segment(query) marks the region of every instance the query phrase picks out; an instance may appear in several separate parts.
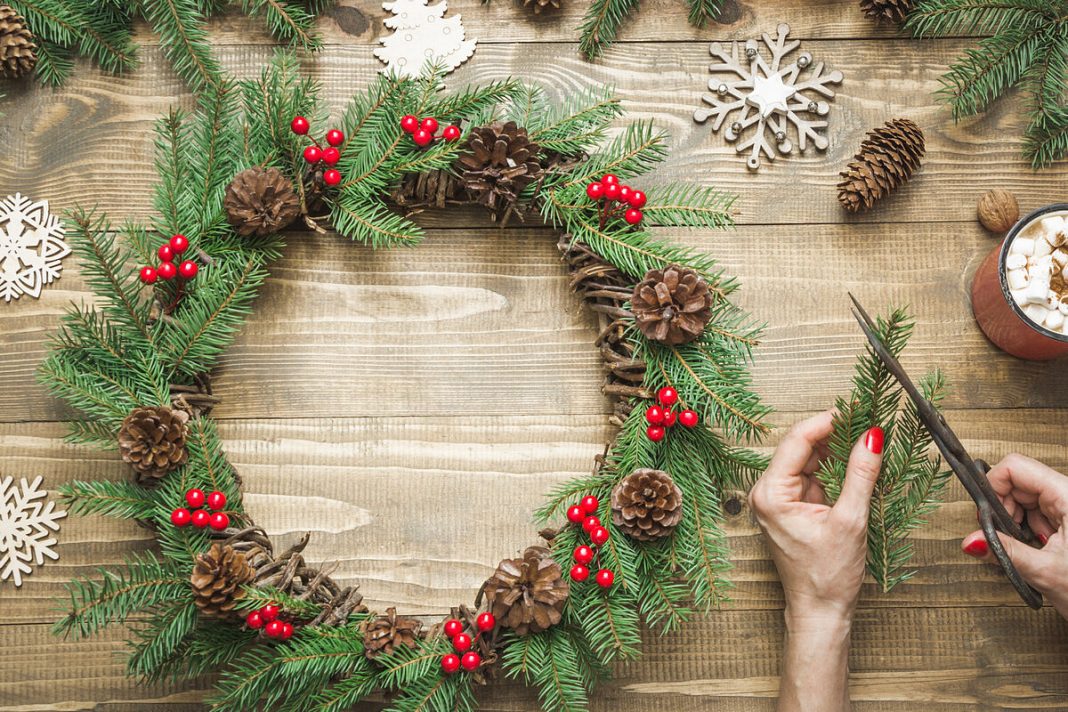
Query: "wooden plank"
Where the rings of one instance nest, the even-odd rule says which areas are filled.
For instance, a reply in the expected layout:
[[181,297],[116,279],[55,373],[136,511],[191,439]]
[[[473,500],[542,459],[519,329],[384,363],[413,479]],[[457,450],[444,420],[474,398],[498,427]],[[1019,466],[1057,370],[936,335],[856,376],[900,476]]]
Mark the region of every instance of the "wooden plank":
[[[516,75],[546,86],[556,98],[595,84],[615,83],[632,119],[649,118],[672,133],[671,159],[653,178],[695,180],[741,194],[737,217],[746,224],[973,221],[977,195],[994,186],[1016,191],[1028,207],[1060,200],[1068,163],[1033,173],[1021,156],[1020,134],[1026,118],[1012,98],[997,103],[989,114],[957,125],[932,95],[947,64],[967,45],[964,41],[918,42],[899,40],[856,42],[837,40],[808,43],[812,55],[847,74],[830,119],[832,144],[828,152],[781,160],[753,175],[723,138],[690,119],[707,84],[707,48],[704,43],[631,44],[615,49],[609,66],[591,65],[572,56],[574,44],[486,45],[450,82],[485,81]],[[11,147],[0,170],[0,186],[50,200],[58,208],[95,203],[118,219],[151,214],[149,187],[153,182],[151,125],[184,91],[156,49],[145,48],[144,67],[135,74],[117,79],[89,71],[65,90],[15,89],[7,103]],[[928,157],[919,177],[873,213],[847,219],[836,200],[837,175],[853,155],[867,130],[899,115],[914,119],[927,131]],[[309,72],[323,83],[332,106],[341,107],[353,91],[366,85],[380,67],[367,45],[335,47],[314,62],[305,62]],[[268,47],[221,47],[219,53],[226,66],[242,76],[256,75],[273,50]],[[443,219],[451,226],[472,226],[470,219],[451,213]],[[973,168],[984,166],[980,177]]]

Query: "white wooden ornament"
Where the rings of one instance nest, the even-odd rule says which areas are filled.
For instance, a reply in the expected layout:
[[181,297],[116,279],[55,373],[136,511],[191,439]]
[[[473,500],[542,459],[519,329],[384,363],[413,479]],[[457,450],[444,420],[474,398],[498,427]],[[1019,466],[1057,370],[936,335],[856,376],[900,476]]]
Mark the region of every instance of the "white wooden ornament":
[[[740,41],[732,41],[729,53],[719,41],[710,45],[710,54],[721,61],[708,66],[713,76],[708,85],[713,94],[702,95],[702,100],[713,108],[699,108],[694,113],[694,120],[701,123],[713,118],[712,129],[717,132],[730,116],[731,122],[724,136],[728,142],[736,143],[737,153],[750,152],[746,165],[752,170],[759,169],[762,155],[773,162],[777,155],[786,155],[792,152],[791,129],[801,153],[806,150],[810,141],[820,152],[827,149],[829,141],[823,131],[829,123],[819,118],[829,114],[829,104],[818,97],[832,98],[836,95],[829,85],[842,83],[843,75],[837,70],[825,74],[823,62],[813,63],[813,57],[805,51],[788,61],[786,57],[800,47],[800,41],[786,41],[791,28],[785,22],[777,27],[777,36],[774,40],[765,32],[761,38],[771,56],[766,61],[756,39],[746,40],[743,50]],[[741,140],[744,134],[751,134],[751,138]],[[800,78],[809,68],[810,72],[804,79]]]
[[71,250],[62,239],[64,232],[63,224],[59,218],[49,213],[47,201],[34,202],[18,193],[0,201],[0,295],[7,303],[25,294],[38,299],[43,287],[59,278],[62,266],[62,260]]
[[12,579],[16,588],[22,585],[22,576],[32,574],[33,565],[41,566],[46,559],[57,560],[60,556],[52,549],[58,541],[51,535],[59,530],[58,520],[66,516],[66,511],[56,511],[54,502],[47,500],[48,491],[39,489],[43,477],[38,476],[30,483],[23,477],[17,487],[12,476],[0,478],[0,581]]
[[385,26],[395,32],[379,40],[383,46],[374,51],[375,56],[387,65],[385,72],[392,72],[400,76],[417,77],[433,65],[444,67],[446,73],[451,72],[470,57],[475,50],[476,40],[466,40],[461,16],[457,14],[446,18],[447,4],[444,0],[434,5],[427,5],[427,0],[397,0],[383,3],[383,8],[394,14],[384,20]]

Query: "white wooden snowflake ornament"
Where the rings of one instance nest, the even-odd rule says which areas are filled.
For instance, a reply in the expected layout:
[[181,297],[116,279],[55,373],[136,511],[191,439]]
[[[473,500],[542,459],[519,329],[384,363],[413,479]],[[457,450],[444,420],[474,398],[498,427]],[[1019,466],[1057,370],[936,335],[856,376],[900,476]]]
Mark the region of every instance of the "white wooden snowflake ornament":
[[471,56],[476,46],[475,40],[465,40],[465,32],[460,14],[444,18],[448,3],[443,1],[429,7],[426,0],[395,0],[383,3],[383,8],[394,14],[384,20],[385,26],[395,32],[379,40],[383,46],[374,51],[375,56],[387,65],[385,72],[393,72],[400,76],[417,77],[432,65],[444,67],[446,73],[451,72]]
[[56,511],[54,502],[46,500],[49,492],[39,489],[43,477],[38,476],[30,483],[23,477],[17,487],[12,476],[0,478],[0,581],[12,579],[16,588],[22,585],[22,576],[31,574],[33,565],[41,566],[47,558],[53,560],[60,558],[53,548],[58,542],[52,535],[59,530],[58,520],[66,516],[66,511]]
[[[829,85],[842,83],[843,75],[837,70],[825,74],[823,62],[813,63],[813,57],[805,51],[789,62],[786,57],[800,47],[800,40],[786,41],[791,28],[784,23],[778,26],[775,40],[763,33],[761,38],[771,56],[766,62],[756,39],[746,40],[743,51],[739,41],[732,41],[729,53],[719,41],[710,45],[710,54],[721,61],[709,65],[709,71],[714,75],[707,86],[715,93],[703,95],[701,99],[712,108],[697,108],[693,119],[700,124],[713,118],[712,129],[717,132],[728,118],[733,118],[724,136],[728,142],[736,143],[737,153],[749,152],[747,166],[752,170],[759,169],[762,155],[773,161],[777,155],[788,155],[794,148],[790,133],[792,127],[800,151],[804,153],[810,142],[820,151],[826,150],[830,142],[822,131],[829,123],[819,118],[829,114],[829,104],[818,97],[833,98],[835,93]],[[800,75],[811,69],[803,81]],[[753,137],[740,140],[751,131]]]
[[59,278],[62,266],[61,261],[71,250],[62,239],[65,230],[60,219],[49,213],[47,201],[33,202],[17,193],[0,201],[0,295],[7,303],[25,294],[38,299],[43,287]]

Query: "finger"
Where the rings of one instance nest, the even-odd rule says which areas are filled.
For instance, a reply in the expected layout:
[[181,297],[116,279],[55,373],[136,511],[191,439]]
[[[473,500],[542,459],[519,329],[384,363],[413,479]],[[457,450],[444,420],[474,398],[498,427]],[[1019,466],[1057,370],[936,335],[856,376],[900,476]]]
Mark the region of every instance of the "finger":
[[[1054,563],[1049,552],[1043,552],[998,531],[999,538],[1009,558],[1024,579],[1040,591],[1044,591],[1047,571]],[[991,551],[982,531],[974,531],[962,540],[962,551],[970,556],[989,562],[996,562],[996,558]]]
[[1037,536],[1040,542],[1045,545],[1056,530],[1042,513],[1037,510],[1028,510],[1027,515],[1028,524],[1033,533]]
[[991,469],[988,475],[991,485],[999,495],[1011,497],[1026,508],[1040,507],[1049,520],[1060,525],[1068,516],[1068,478],[1037,460],[1018,454],[1013,454],[1006,457]]
[[878,478],[881,466],[884,434],[881,428],[877,426],[870,429],[855,444],[847,464],[845,478],[835,510],[853,517],[862,517],[866,522],[871,496]]
[[794,425],[779,444],[765,473],[765,477],[773,479],[797,477],[801,475],[820,442],[829,436],[833,430],[833,411],[827,411]]

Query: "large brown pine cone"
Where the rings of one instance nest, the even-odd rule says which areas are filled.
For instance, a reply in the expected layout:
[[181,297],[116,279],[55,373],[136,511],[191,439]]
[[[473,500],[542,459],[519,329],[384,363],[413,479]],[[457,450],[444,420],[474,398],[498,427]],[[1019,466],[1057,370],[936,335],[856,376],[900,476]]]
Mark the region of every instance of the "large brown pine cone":
[[558,10],[561,6],[561,0],[523,0],[523,6],[532,11],[536,15],[538,15],[545,10],[553,9],[554,10]]
[[186,448],[188,413],[165,406],[135,408],[122,422],[118,436],[119,449],[122,459],[135,469],[137,481],[143,484],[162,477],[187,461],[189,455]]
[[202,614],[217,617],[231,617],[236,615],[233,611],[242,593],[241,587],[254,579],[254,571],[247,561],[245,556],[231,547],[217,542],[213,544],[210,550],[199,555],[196,559],[190,581],[194,592],[195,602]]
[[539,178],[544,170],[538,158],[541,148],[529,140],[527,129],[518,127],[515,121],[474,128],[470,133],[465,152],[459,159],[462,181],[469,195],[480,204],[488,208],[498,220],[517,202],[519,195],[525,187]]
[[667,472],[653,469],[638,469],[618,483],[611,493],[612,520],[614,524],[630,537],[640,541],[648,541],[669,536],[682,518],[682,492]]
[[907,119],[894,119],[868,133],[858,152],[845,171],[840,174],[843,179],[838,185],[840,203],[851,212],[869,209],[880,199],[910,179],[925,153],[925,144],[923,132],[915,123]]
[[885,20],[900,24],[904,22],[908,14],[914,7],[914,0],[861,0],[860,5],[862,10],[867,17],[877,20]]
[[252,167],[237,174],[225,190],[224,206],[230,223],[241,236],[265,236],[282,230],[300,215],[300,202],[288,178],[277,168]]
[[545,547],[533,546],[526,549],[521,558],[502,560],[495,572],[484,584],[483,592],[487,599],[490,611],[501,626],[512,629],[519,635],[542,632],[560,622],[564,605],[569,593],[569,586],[559,565],[551,559],[549,550]]
[[680,345],[698,338],[711,318],[712,295],[706,282],[697,272],[688,268],[673,265],[661,270],[650,270],[634,289],[631,301],[631,308],[639,328],[648,339],[670,345]]
[[366,658],[373,659],[378,656],[391,654],[397,647],[405,646],[411,648],[415,648],[421,635],[422,624],[419,620],[397,616],[395,608],[389,607],[384,615],[369,621],[364,625],[364,645]]
[[25,21],[13,8],[5,4],[0,4],[0,78],[17,79],[32,72],[37,63],[36,48],[34,38]]

